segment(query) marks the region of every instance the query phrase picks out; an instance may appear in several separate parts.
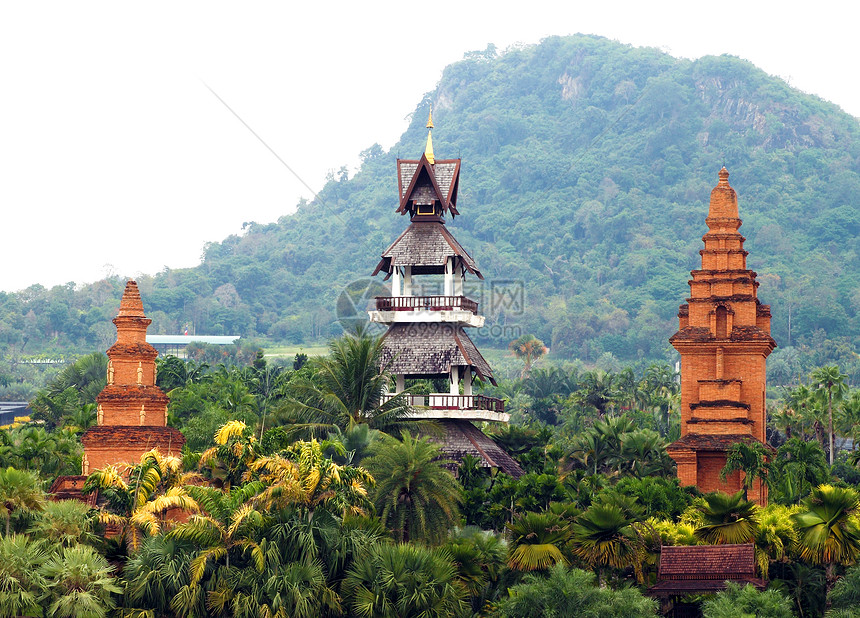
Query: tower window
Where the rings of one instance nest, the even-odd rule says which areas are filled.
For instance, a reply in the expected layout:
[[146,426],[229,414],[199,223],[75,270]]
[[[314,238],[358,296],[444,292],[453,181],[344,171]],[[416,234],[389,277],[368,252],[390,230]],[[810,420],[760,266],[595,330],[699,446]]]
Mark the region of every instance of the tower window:
[[728,329],[727,322],[728,324],[727,310],[723,305],[716,308],[716,332],[715,334],[717,338],[728,338]]

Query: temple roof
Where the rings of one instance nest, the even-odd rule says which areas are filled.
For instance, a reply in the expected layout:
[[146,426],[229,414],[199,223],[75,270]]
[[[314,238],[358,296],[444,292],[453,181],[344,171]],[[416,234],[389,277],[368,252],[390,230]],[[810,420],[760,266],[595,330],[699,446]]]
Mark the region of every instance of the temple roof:
[[680,546],[662,546],[658,571],[658,583],[649,589],[649,593],[656,595],[686,594],[712,592],[725,589],[725,581],[751,584],[761,589],[765,586],[763,581],[755,577],[755,551],[753,543],[739,544]]
[[456,462],[460,462],[467,454],[481,460],[483,467],[497,468],[501,471],[515,478],[521,477],[525,473],[520,466],[500,447],[490,438],[478,429],[469,421],[453,420],[447,420],[439,422],[445,430],[445,439],[435,440],[441,442],[440,447],[445,456],[450,458]]
[[415,201],[419,203],[431,203],[435,200],[441,204],[442,212],[450,211],[452,216],[459,214],[456,205],[459,181],[460,159],[435,159],[435,163],[429,161],[426,154],[418,160],[397,160],[398,182],[400,202],[396,212],[404,214],[408,211],[409,201]]
[[461,258],[466,269],[481,279],[484,279],[474,260],[441,222],[421,222],[415,221],[382,253],[382,258],[373,273],[374,276],[382,270],[390,274],[392,266],[425,266],[443,269],[448,258],[456,256]]
[[472,366],[480,378],[495,384],[491,368],[462,327],[444,323],[424,323],[393,324],[383,339],[382,366],[392,373],[408,375],[434,375],[449,374],[452,366]]

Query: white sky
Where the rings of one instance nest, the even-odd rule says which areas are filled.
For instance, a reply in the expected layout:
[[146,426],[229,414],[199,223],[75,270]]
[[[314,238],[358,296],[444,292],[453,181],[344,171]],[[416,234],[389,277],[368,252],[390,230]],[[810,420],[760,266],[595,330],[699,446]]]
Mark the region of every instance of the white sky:
[[198,264],[204,243],[240,232],[243,221],[271,222],[292,211],[299,198],[312,195],[207,89],[204,82],[222,97],[315,191],[322,187],[327,171],[358,163],[357,153],[376,142],[389,149],[408,125],[407,118],[425,93],[434,88],[445,66],[492,42],[502,49],[516,42],[535,43],[545,36],[590,32],[635,45],[653,46],[683,58],[728,53],[748,59],[765,70],[860,117],[860,80],[856,79],[858,9],[850,16],[850,2],[559,2],[324,2],[295,7],[289,2],[64,2],[8,1],[0,5],[0,197],[2,208],[0,290],[18,290],[37,282],[46,285],[94,281],[109,273],[131,276]]

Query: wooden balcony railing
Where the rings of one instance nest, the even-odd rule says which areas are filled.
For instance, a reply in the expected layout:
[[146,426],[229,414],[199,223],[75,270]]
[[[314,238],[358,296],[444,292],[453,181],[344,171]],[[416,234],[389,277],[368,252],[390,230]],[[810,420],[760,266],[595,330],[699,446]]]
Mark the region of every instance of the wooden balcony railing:
[[376,297],[376,307],[378,311],[404,311],[427,310],[448,310],[459,309],[477,314],[478,308],[478,303],[463,296],[399,296],[395,297]]
[[[420,395],[406,394],[406,398],[409,405],[422,408],[456,410],[485,410],[498,413],[504,413],[504,400],[480,395],[456,395],[440,394]],[[383,401],[389,400],[396,395],[388,394],[383,396]]]

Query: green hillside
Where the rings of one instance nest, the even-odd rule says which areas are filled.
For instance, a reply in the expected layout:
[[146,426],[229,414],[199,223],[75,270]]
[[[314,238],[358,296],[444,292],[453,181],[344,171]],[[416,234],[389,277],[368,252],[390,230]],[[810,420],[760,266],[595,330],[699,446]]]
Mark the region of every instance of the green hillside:
[[[337,299],[349,283],[358,296],[382,252],[408,222],[396,213],[396,157],[415,158],[423,151],[428,105],[433,103],[435,155],[463,158],[458,217],[449,228],[478,261],[487,281],[473,292],[489,315],[487,329],[476,338],[485,345],[505,346],[515,332],[533,333],[548,343],[555,358],[665,359],[678,305],[686,298],[689,271],[697,266],[709,193],[724,163],[739,194],[750,267],[759,273],[761,299],[773,307],[773,333],[781,347],[771,366],[788,378],[805,362],[836,361],[853,376],[860,297],[860,125],[836,106],[798,91],[743,60],[727,56],[682,61],[654,49],[634,48],[594,36],[550,37],[539,44],[499,53],[491,47],[446,68],[438,85],[417,105],[410,127],[389,153],[375,145],[362,153],[362,169],[351,179],[344,173],[330,180],[315,199],[272,224],[250,224],[243,234],[208,245],[199,268],[166,271],[139,281],[154,333],[177,333],[187,324],[199,334],[235,333],[285,345],[319,341],[339,332]],[[35,286],[17,294],[0,294],[0,340],[8,360],[38,352],[84,352],[108,346],[122,282],[109,280],[75,288]],[[522,301],[499,305],[498,292],[516,294],[522,289]]]

